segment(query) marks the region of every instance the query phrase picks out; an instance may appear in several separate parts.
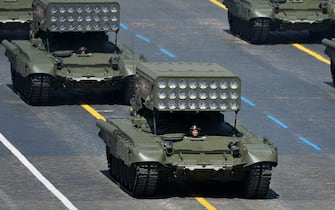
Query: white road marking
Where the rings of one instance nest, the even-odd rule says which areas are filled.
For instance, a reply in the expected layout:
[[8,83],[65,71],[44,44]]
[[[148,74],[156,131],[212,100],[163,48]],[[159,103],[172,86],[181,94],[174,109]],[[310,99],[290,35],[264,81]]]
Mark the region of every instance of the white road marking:
[[72,210],[77,210],[78,208],[73,205],[70,200],[69,200],[49,181],[27,160],[23,154],[12,145],[0,132],[0,140],[7,149],[12,152],[12,153],[39,181],[52,193],[69,209]]

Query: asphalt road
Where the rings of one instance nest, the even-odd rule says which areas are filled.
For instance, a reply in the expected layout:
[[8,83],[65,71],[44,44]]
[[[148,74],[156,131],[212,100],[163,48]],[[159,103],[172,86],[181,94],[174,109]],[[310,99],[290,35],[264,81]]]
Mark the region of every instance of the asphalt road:
[[[243,84],[243,105],[237,121],[259,136],[268,136],[279,149],[279,166],[274,168],[268,199],[252,200],[240,198],[232,185],[212,186],[165,186],[155,198],[143,199],[132,198],[108,177],[105,156],[105,144],[97,137],[98,130],[95,124],[96,119],[79,105],[85,101],[104,116],[126,115],[128,107],[114,104],[118,100],[110,102],[101,92],[79,93],[57,93],[50,106],[28,106],[12,90],[8,60],[4,55],[4,47],[0,48],[0,209],[126,209],[279,209],[334,209],[335,203],[335,146],[334,142],[335,130],[335,90],[332,83],[328,65],[301,51],[291,44],[296,42],[325,57],[324,48],[318,41],[310,42],[306,32],[274,34],[272,43],[265,45],[252,45],[231,34],[229,30],[226,11],[207,0],[166,0],[162,1],[148,0],[120,0],[122,29],[119,33],[119,41],[134,49],[137,54],[143,54],[149,61],[190,61],[218,63],[241,77]],[[4,143],[8,141],[18,150],[10,151]],[[26,166],[22,165],[22,156],[31,164]],[[191,196],[195,193],[199,194],[201,199]]]

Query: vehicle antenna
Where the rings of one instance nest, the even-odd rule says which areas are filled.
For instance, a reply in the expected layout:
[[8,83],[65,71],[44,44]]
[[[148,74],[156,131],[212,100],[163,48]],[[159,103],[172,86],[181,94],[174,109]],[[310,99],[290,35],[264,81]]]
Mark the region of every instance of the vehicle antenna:
[[[135,52],[134,49],[134,38],[132,35],[131,44],[131,48],[133,52]],[[134,53],[132,58],[133,66],[133,71],[135,71],[135,57]]]
[[156,136],[157,133],[157,129],[156,131],[157,128],[156,115],[157,117],[156,113],[157,115],[156,110],[154,110],[153,113],[153,121],[154,133]]
[[117,40],[118,36],[116,35],[118,35],[118,31],[116,31],[115,34],[115,46],[117,46]]
[[46,40],[47,52],[49,53],[50,52],[49,45],[49,34],[47,31],[46,36]]
[[237,117],[238,111],[235,111],[235,117],[234,124],[233,133],[236,137],[237,129],[236,130],[237,123]]

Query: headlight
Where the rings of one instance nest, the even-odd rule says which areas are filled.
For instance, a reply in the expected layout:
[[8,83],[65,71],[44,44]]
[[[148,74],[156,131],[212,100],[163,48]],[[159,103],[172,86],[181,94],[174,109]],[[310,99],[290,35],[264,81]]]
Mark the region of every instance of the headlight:
[[166,104],[164,102],[160,101],[156,104],[158,105],[158,109],[165,109],[166,108]]
[[74,25],[70,24],[69,23],[68,29],[69,27],[69,30],[74,31],[72,30],[76,30],[75,29]]
[[189,93],[189,98],[192,99],[196,99],[197,97],[197,92],[192,90],[190,90]]
[[230,108],[233,110],[238,110],[239,107],[238,106],[236,102],[235,101],[231,101],[230,104]]
[[70,22],[73,22],[75,20],[73,16],[71,14],[68,18],[69,23]]
[[82,29],[83,31],[83,25],[79,24],[77,27],[77,30],[81,31]]
[[99,13],[100,11],[100,7],[99,6],[95,6],[94,9],[93,9],[95,13]]
[[175,91],[171,90],[170,92],[169,90],[169,99],[176,99],[177,97],[177,93]]
[[101,21],[100,20],[100,16],[98,15],[94,15],[94,17],[93,17],[95,22]]
[[56,22],[57,21],[57,17],[55,16],[51,16],[50,18],[51,22]]
[[107,15],[103,15],[102,18],[103,21],[106,22],[109,20],[108,16]]
[[65,22],[66,18],[63,16],[62,15],[59,19],[61,22]]
[[50,10],[51,14],[54,14],[58,12],[56,11],[58,11],[56,7],[51,7]]
[[221,110],[226,110],[228,107],[227,103],[225,102],[221,102],[219,105]]
[[63,31],[66,29],[65,25],[63,24],[62,23],[59,27],[60,30]]
[[230,98],[234,100],[238,98],[239,96],[237,92],[234,91],[230,93]]
[[180,80],[178,84],[178,85],[180,89],[185,89],[187,86],[187,82],[184,80]]
[[92,30],[92,26],[89,24],[87,24],[85,28],[88,32],[89,31]]
[[205,89],[209,86],[208,85],[207,81],[203,80],[202,79],[199,83],[200,90],[201,89]]
[[178,92],[178,95],[179,99],[183,99],[182,100],[187,98],[187,94],[186,91],[181,90],[181,91]]
[[157,86],[159,89],[163,89],[166,88],[167,85],[165,80],[159,80],[157,84]]
[[220,99],[227,99],[228,97],[228,93],[224,91],[223,91],[221,92],[220,93]]
[[105,6],[102,6],[102,11],[103,13],[107,13],[109,10],[109,8]]
[[191,110],[193,110],[197,108],[197,106],[195,102],[194,101],[190,101],[188,105]]
[[223,89],[227,89],[228,87],[228,82],[224,80],[220,81],[220,88]]
[[199,96],[199,98],[203,100],[206,99],[207,99],[207,92],[205,91],[200,91]]
[[217,109],[217,107],[218,107],[216,102],[215,101],[211,101],[209,107],[210,105],[210,109],[215,110],[213,109]]
[[66,11],[65,7],[59,7],[59,12],[62,14],[66,12]]
[[209,85],[211,89],[217,89],[218,85],[218,82],[213,80],[214,81],[211,81]]
[[213,100],[217,99],[218,95],[219,94],[215,91],[211,91],[209,94],[209,98]]
[[100,26],[97,22],[95,25],[94,23],[94,30],[100,30],[101,27]]
[[197,82],[194,80],[190,80],[189,82],[189,86],[192,90],[193,89],[197,88]]
[[181,110],[183,110],[187,108],[187,105],[185,101],[179,101],[178,104],[178,108]]
[[77,21],[80,22],[84,21],[83,20],[83,17],[81,15],[77,17]]
[[168,108],[171,109],[176,109],[176,102],[171,100],[169,101],[168,102]]
[[68,13],[73,13],[74,11],[74,7],[71,6],[67,8]]
[[109,30],[109,26],[106,24],[104,24],[103,27],[104,30]]
[[79,5],[76,9],[77,13],[79,13],[79,14],[83,12],[83,8],[80,6]]
[[85,18],[85,19],[86,22],[90,22],[92,19],[93,18],[89,15],[88,14]]
[[57,30],[57,26],[54,24],[52,24],[50,28],[51,31],[53,31]]
[[238,82],[236,80],[232,80],[230,83],[230,88],[233,89],[237,89],[239,86]]
[[112,13],[116,13],[117,12],[117,8],[114,6],[113,5],[110,9]]
[[91,7],[90,6],[86,6],[85,9],[86,14],[87,13],[91,13],[92,11]]
[[112,30],[117,30],[118,29],[118,25],[116,24],[112,24],[111,27]]
[[169,80],[168,83],[168,87],[172,89],[175,89],[177,86],[177,84],[175,80]]
[[207,109],[207,103],[204,101],[200,101],[199,104],[199,108],[202,110]]
[[111,17],[111,21],[115,22],[116,20],[117,22],[117,16],[115,15]]

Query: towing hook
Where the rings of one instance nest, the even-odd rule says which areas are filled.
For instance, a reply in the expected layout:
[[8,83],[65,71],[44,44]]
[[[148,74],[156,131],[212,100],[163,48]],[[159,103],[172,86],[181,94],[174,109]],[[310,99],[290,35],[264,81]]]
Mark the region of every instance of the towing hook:
[[115,56],[112,56],[109,60],[110,65],[111,65],[113,70],[118,70],[119,68],[119,57]]
[[171,156],[173,153],[174,152],[173,147],[173,143],[171,142],[164,142],[164,146],[165,152],[167,156]]
[[57,70],[61,70],[63,67],[63,59],[59,58],[56,58],[55,61],[55,63]]

